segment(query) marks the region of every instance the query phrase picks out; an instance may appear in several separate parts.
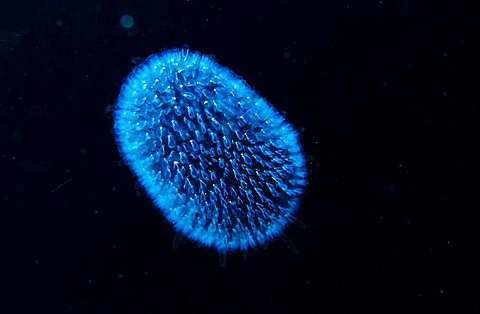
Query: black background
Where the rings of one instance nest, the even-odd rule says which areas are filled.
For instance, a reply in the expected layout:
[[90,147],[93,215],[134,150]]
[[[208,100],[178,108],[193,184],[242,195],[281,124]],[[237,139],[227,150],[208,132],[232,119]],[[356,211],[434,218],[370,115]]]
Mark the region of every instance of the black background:
[[[475,10],[443,1],[292,1],[124,1],[0,1],[0,156],[2,180],[0,222],[0,313],[406,313],[471,312],[467,300],[475,294],[470,285],[473,276],[466,269],[472,261],[462,250],[470,230],[466,213],[475,207],[471,201],[479,186],[468,182],[474,178],[472,165],[478,160],[478,140],[474,122],[478,117],[478,103],[471,99],[479,85],[470,79],[474,73],[472,60],[479,55]],[[300,224],[290,226],[285,233],[297,249],[289,248],[280,239],[247,255],[230,255],[222,268],[217,254],[185,240],[173,248],[174,231],[157,211],[118,154],[112,131],[112,109],[123,80],[140,59],[163,49],[186,46],[212,56],[238,74],[287,117],[302,133],[302,143],[308,160],[309,182],[298,217]],[[132,29],[123,28],[119,20],[126,13],[136,21]]]

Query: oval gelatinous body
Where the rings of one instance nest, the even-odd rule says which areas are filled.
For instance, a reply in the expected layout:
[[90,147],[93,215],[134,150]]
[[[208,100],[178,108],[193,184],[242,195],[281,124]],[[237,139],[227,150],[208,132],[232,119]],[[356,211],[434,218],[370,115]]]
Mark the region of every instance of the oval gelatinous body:
[[281,234],[288,223],[293,220],[306,184],[305,158],[296,131],[273,106],[263,99],[238,76],[227,68],[218,64],[212,57],[184,49],[172,49],[150,56],[133,70],[124,83],[117,101],[114,114],[116,141],[124,158],[156,205],[177,230],[189,238],[222,253],[252,248],[265,243]]

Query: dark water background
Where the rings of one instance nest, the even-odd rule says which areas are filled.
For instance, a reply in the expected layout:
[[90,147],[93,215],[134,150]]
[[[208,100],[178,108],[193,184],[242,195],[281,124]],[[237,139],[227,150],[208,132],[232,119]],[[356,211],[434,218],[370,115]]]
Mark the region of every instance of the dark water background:
[[[255,1],[126,1],[28,1],[0,1],[0,175],[3,188],[0,193],[0,313],[432,313],[475,312],[466,301],[475,295],[472,275],[466,268],[474,262],[462,249],[478,250],[478,245],[469,247],[464,240],[470,235],[468,212],[475,208],[474,193],[478,191],[473,166],[478,160],[476,123],[480,104],[471,98],[477,93],[473,60],[479,56],[476,11],[447,1],[307,1],[303,0]],[[247,255],[229,256],[223,268],[215,251],[199,248],[187,241],[172,249],[175,234],[122,163],[113,138],[111,110],[123,80],[138,60],[163,49],[184,46],[215,56],[218,62],[235,71],[300,129],[311,175],[298,218],[306,227],[292,225],[285,232],[298,251],[297,255],[280,240]],[[125,14],[134,19],[133,27],[126,28],[119,22]]]

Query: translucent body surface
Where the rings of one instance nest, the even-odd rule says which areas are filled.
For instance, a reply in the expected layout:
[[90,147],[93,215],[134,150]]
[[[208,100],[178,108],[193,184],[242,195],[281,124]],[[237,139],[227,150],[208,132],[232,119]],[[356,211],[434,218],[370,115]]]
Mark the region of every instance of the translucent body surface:
[[133,70],[122,87],[115,109],[115,135],[122,155],[156,205],[177,230],[189,238],[223,253],[231,251],[244,250],[263,244],[281,234],[288,223],[293,219],[306,183],[305,159],[295,130],[270,104],[263,99],[233,72],[217,63],[210,57],[196,52],[175,49],[152,55]]

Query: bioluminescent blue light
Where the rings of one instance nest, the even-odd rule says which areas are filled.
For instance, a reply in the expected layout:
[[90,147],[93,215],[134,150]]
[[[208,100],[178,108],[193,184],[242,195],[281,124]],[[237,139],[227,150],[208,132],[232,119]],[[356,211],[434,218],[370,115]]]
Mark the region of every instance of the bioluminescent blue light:
[[174,49],[150,56],[133,70],[124,83],[117,101],[114,114],[116,139],[123,157],[156,205],[176,230],[192,240],[223,253],[256,247],[282,234],[287,224],[293,220],[306,184],[305,158],[296,131],[267,101],[263,99],[238,76],[227,68],[218,64],[212,57],[184,49]]

